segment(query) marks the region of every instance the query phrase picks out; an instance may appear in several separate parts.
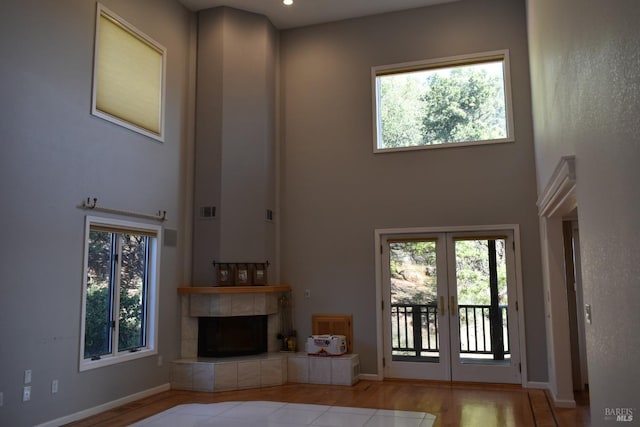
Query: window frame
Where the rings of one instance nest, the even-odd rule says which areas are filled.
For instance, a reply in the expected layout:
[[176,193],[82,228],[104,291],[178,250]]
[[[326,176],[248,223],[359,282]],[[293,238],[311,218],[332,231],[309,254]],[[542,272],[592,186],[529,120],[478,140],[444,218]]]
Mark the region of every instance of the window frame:
[[[156,140],[164,143],[165,137],[166,83],[167,51],[165,47],[110,10],[100,3],[97,3],[95,29],[93,74],[91,114],[100,118]],[[101,27],[101,19],[102,15],[133,37],[144,43],[161,55],[162,59],[159,94],[158,132],[136,124],[123,117],[101,110],[98,106],[98,85],[99,63]]]
[[[81,314],[80,346],[79,351],[79,371],[85,371],[150,356],[157,355],[159,291],[162,227],[158,225],[101,217],[85,216],[83,267]],[[148,245],[148,250],[146,303],[147,308],[145,326],[146,346],[133,351],[118,351],[118,335],[114,332],[111,341],[111,354],[101,356],[97,361],[84,357],[85,343],[87,285],[89,254],[89,243],[90,233],[93,226],[113,229],[114,233],[144,234],[149,236]],[[117,291],[111,297],[111,304],[119,304],[119,283],[113,287]],[[119,306],[114,306],[113,313],[119,313]]]
[[[432,59],[377,66],[371,68],[372,107],[373,123],[373,154],[406,151],[473,146],[515,142],[510,70],[509,49],[491,51]],[[505,105],[505,115],[507,134],[505,138],[488,140],[455,142],[426,145],[409,146],[388,148],[380,148],[378,142],[381,134],[380,111],[380,92],[378,88],[377,77],[384,75],[418,71],[476,64],[493,61],[491,60],[501,60],[503,65]]]

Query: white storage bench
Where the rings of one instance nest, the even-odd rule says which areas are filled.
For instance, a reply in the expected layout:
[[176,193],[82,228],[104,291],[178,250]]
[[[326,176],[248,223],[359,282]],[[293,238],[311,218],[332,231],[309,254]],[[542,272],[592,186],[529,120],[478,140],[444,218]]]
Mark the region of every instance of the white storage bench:
[[265,355],[223,358],[189,358],[172,361],[172,369],[171,388],[178,390],[207,391],[212,392],[236,390],[282,385],[287,382],[321,384],[344,385],[350,386],[358,382],[360,371],[360,363],[358,354],[347,354],[340,356],[325,357],[321,356],[310,356],[305,353],[270,353]]
[[360,373],[360,363],[358,354],[347,354],[339,356],[311,356],[304,353],[295,353],[288,356],[288,382],[320,384],[346,385],[350,386],[358,382]]

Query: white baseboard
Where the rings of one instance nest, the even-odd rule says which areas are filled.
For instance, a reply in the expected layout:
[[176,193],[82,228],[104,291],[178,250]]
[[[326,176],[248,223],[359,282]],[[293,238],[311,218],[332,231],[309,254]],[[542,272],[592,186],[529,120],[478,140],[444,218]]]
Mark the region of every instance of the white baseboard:
[[550,387],[549,383],[541,382],[527,382],[525,387],[535,389],[543,389],[548,390],[551,397],[553,401],[554,406],[561,408],[576,408],[576,403],[574,399],[558,399],[554,394]]
[[360,373],[359,378],[361,380],[378,381],[382,381],[383,379],[380,375],[376,374],[372,374]]
[[111,401],[88,409],[37,425],[36,427],[56,427],[76,421],[89,417],[114,408],[158,393],[170,390],[170,384],[168,383],[162,385]]
[[550,390],[549,385],[550,384],[546,382],[542,382],[528,381],[524,386],[525,388],[540,389]]
[[576,403],[574,399],[557,399],[552,393],[551,395],[552,399],[555,406],[561,408],[574,408],[576,407]]

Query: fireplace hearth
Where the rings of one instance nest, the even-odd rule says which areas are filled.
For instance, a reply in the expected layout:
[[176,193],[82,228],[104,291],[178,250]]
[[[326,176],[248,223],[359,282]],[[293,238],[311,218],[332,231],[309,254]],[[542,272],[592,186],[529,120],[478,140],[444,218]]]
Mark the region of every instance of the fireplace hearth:
[[249,316],[209,317],[198,317],[198,348],[197,353],[199,357],[225,357],[254,355],[268,352],[267,327],[268,329],[267,315],[255,315]]
[[[280,297],[285,294],[290,298],[290,287],[285,285],[225,287],[202,287],[192,286],[179,288],[178,292],[182,295],[182,317],[181,321],[182,335],[181,359],[172,362],[171,387],[177,390],[187,390],[213,392],[276,386],[291,382],[344,385],[351,385],[358,381],[359,371],[359,358],[357,354],[325,358],[309,356],[305,353],[283,353],[277,337],[281,330]],[[213,353],[206,342],[207,338],[201,338],[200,328],[209,329],[208,322],[215,322],[215,317],[225,322],[230,318],[241,318],[238,336],[242,335],[244,343],[262,343],[249,351],[245,345],[231,345],[232,351],[224,344]],[[252,332],[254,327],[241,324],[253,316],[265,316],[259,322],[267,322],[258,328],[262,334]],[[220,325],[213,325],[213,333],[207,333],[208,339],[216,339]],[[239,354],[235,351],[258,353],[239,357],[224,357],[220,355]],[[226,343],[227,331],[220,342]],[[204,339],[204,344],[198,345]]]

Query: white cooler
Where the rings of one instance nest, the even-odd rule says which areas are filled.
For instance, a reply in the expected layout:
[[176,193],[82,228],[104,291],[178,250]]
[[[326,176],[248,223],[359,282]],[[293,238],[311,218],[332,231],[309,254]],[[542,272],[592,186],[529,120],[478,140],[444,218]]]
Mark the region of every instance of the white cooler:
[[308,355],[327,356],[337,356],[346,354],[347,350],[346,339],[345,335],[313,335],[307,338],[306,349]]

